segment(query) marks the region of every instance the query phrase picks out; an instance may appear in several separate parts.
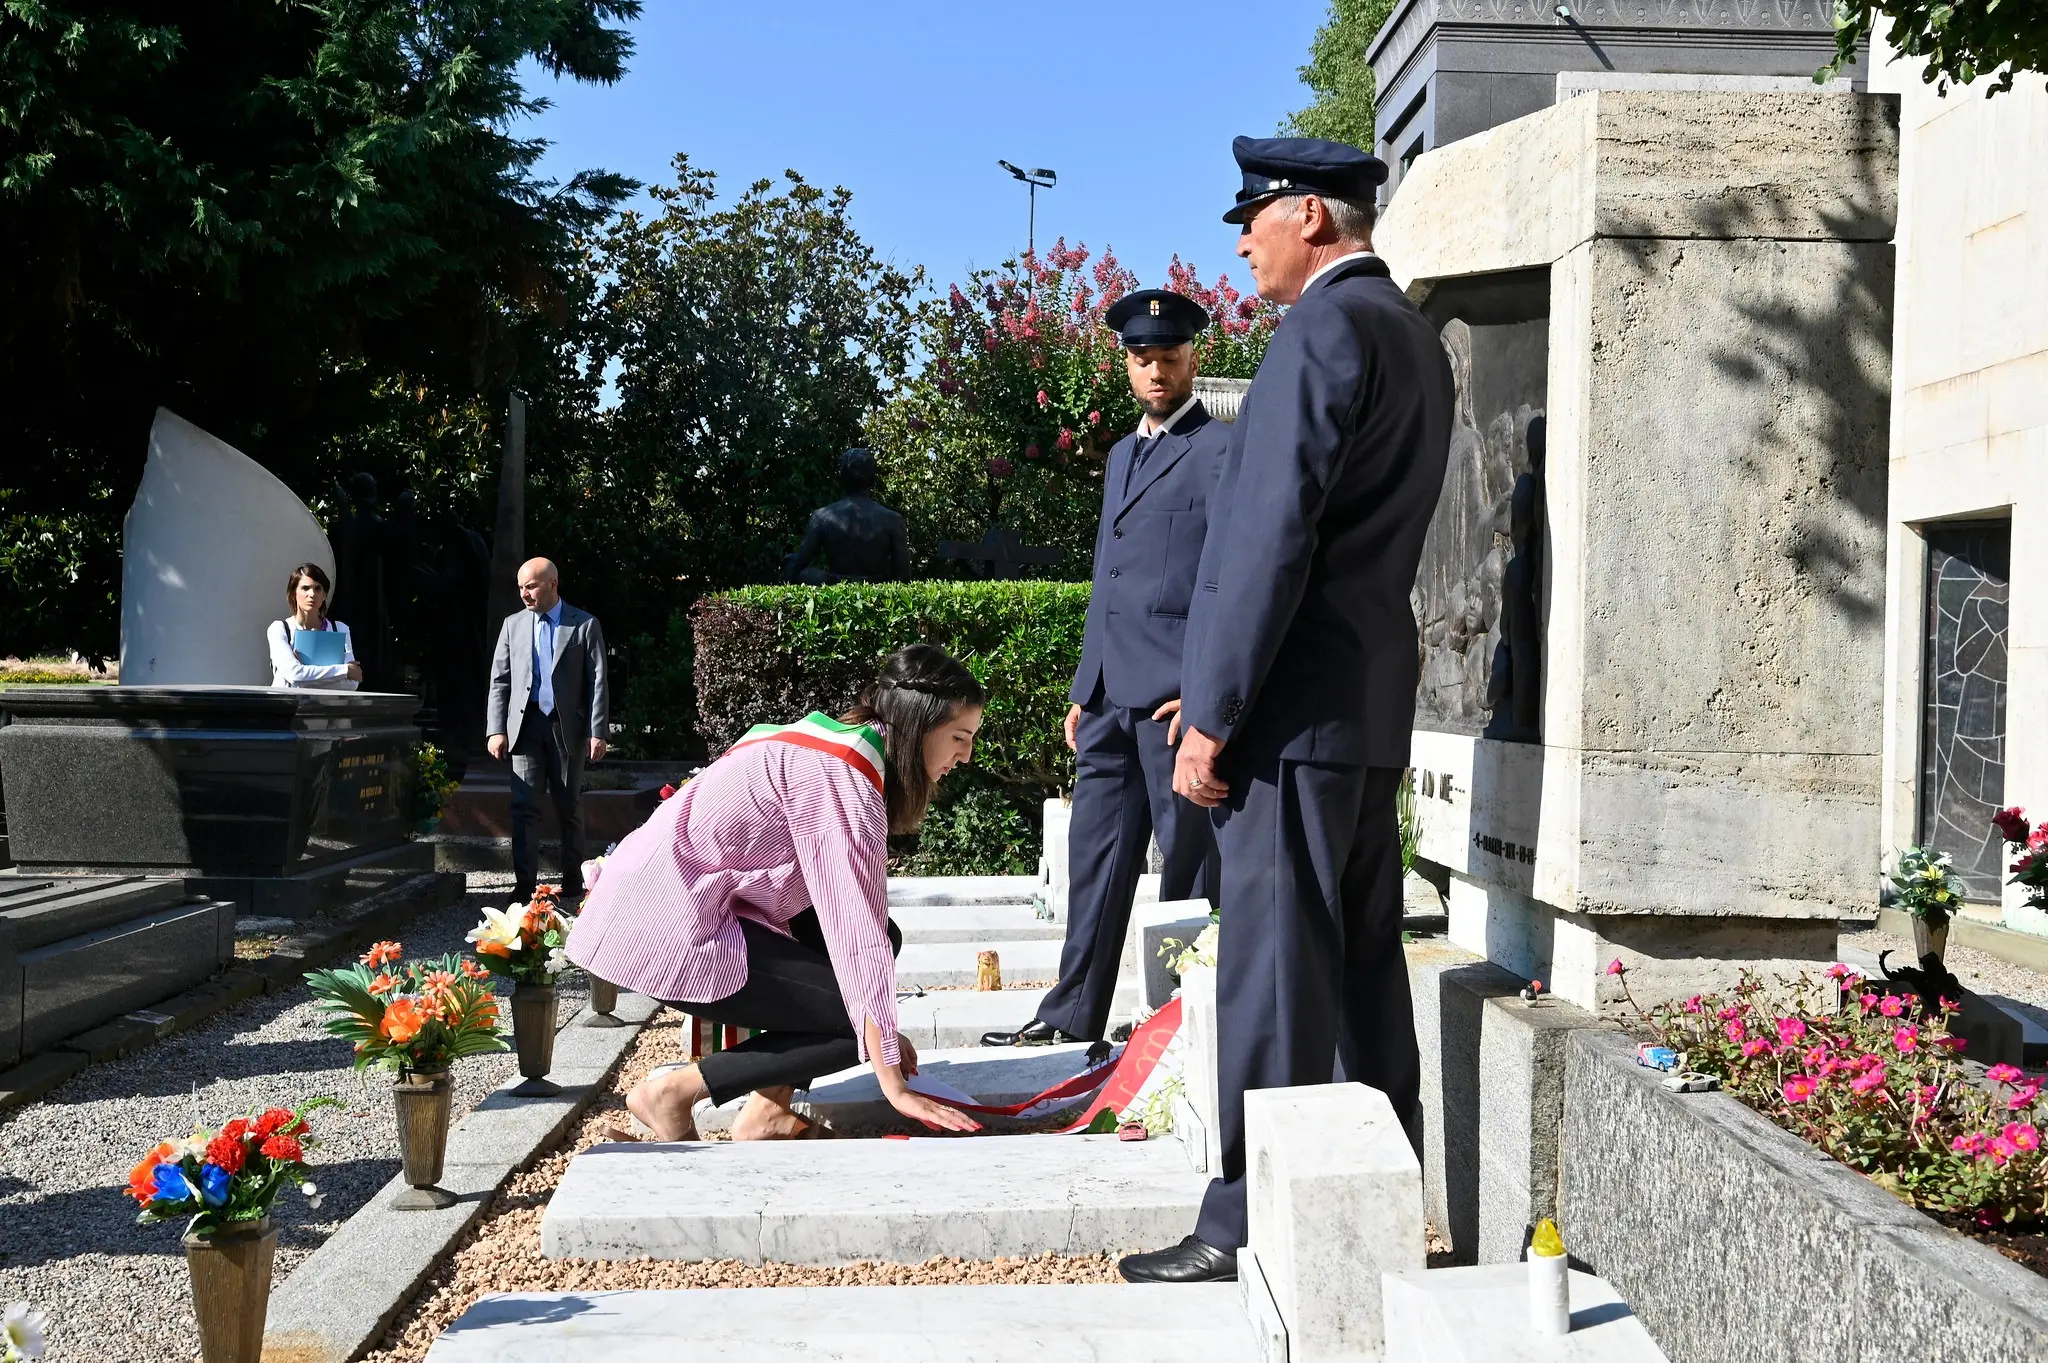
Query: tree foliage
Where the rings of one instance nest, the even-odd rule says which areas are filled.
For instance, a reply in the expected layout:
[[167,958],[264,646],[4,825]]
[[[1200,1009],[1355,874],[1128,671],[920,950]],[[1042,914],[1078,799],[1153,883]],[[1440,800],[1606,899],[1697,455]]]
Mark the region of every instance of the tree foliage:
[[568,315],[564,281],[576,234],[600,222],[631,182],[594,172],[560,185],[532,175],[543,144],[513,136],[511,126],[542,105],[522,93],[517,71],[529,58],[554,74],[607,83],[620,76],[631,42],[616,22],[637,16],[640,0],[230,0],[175,8],[134,0],[95,5],[13,0],[0,9],[0,340],[0,555],[18,586],[0,599],[0,635],[9,650],[113,651],[120,515],[138,478],[153,409],[167,405],[232,442],[314,500],[340,469],[367,466],[388,478],[432,467],[408,453],[453,438],[474,456],[480,416],[532,367],[552,364],[547,329]]
[[1995,77],[1985,95],[2010,91],[2018,72],[2048,72],[2048,9],[2038,0],[1837,0],[1834,17],[1837,47],[1836,60],[1816,74],[1816,82],[1827,80],[1855,61],[1859,48],[1868,45],[1880,16],[1889,22],[1888,40],[1902,55],[1924,59],[1923,79],[1945,94],[1950,85],[1967,85],[1982,76]]
[[1396,6],[1398,0],[1332,0],[1328,17],[1313,39],[1309,62],[1299,69],[1300,78],[1316,94],[1313,103],[1289,116],[1283,130],[1294,135],[1338,141],[1369,151],[1376,145],[1376,81],[1365,54]]
[[[1089,577],[1107,453],[1116,440],[1136,427],[1141,412],[1130,390],[1118,339],[1101,320],[1110,306],[1137,287],[1138,280],[1108,250],[1092,262],[1086,246],[1067,247],[1063,239],[1044,254],[975,273],[921,313],[921,333],[930,364],[868,422],[868,439],[883,473],[884,497],[906,515],[913,549],[928,576],[965,571],[965,566],[934,558],[940,540],[977,540],[997,525],[1020,530],[1028,542],[1063,550],[1061,561],[1033,571],[1040,576],[1075,580]],[[1272,304],[1239,294],[1224,275],[1212,288],[1176,256],[1165,286],[1192,298],[1217,320],[1197,341],[1199,372],[1212,377],[1251,377],[1280,314]]]

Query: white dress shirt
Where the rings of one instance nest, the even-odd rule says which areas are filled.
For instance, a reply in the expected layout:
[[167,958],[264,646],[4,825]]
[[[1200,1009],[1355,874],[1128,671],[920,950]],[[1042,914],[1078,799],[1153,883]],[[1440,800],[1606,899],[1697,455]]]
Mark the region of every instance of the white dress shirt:
[[1320,277],[1347,262],[1376,255],[1372,250],[1362,250],[1348,253],[1330,261],[1313,272],[1303,286],[1302,292],[1305,293]]
[[1148,413],[1141,420],[1137,433],[1140,440],[1150,439],[1161,433],[1170,431],[1198,400],[1198,395],[1191,394],[1185,402],[1161,422],[1155,422]]
[[271,623],[267,631],[268,651],[273,673],[273,687],[341,691],[355,691],[360,684],[348,676],[348,665],[356,661],[348,626],[340,621],[323,621],[322,628],[342,634],[344,663],[337,665],[310,665],[302,662],[292,648],[292,631],[297,628],[295,619],[281,619]]

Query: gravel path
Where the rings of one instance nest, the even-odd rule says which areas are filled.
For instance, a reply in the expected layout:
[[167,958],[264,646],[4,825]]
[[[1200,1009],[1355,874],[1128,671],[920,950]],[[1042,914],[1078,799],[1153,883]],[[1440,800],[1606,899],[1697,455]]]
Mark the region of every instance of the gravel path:
[[[1951,940],[1943,960],[1965,986],[1979,994],[2003,996],[2037,1008],[2048,1009],[2048,976],[1983,952],[1958,945]],[[1843,947],[1854,947],[1875,954],[1888,950],[1893,953],[1889,963],[1894,969],[1917,962],[1910,938],[1872,929],[1842,933],[1839,940]]]
[[[353,1073],[349,1043],[327,1036],[304,985],[242,1003],[194,1031],[164,1039],[133,1058],[88,1068],[45,1099],[0,1119],[0,1302],[25,1299],[52,1315],[51,1358],[66,1363],[188,1363],[199,1350],[177,1224],[137,1226],[135,1205],[125,1192],[127,1170],[158,1139],[186,1134],[196,1122],[217,1129],[229,1116],[331,1096],[345,1104],[310,1119],[322,1141],[313,1175],[324,1201],[316,1212],[292,1189],[279,1195],[272,1218],[281,1230],[276,1268],[279,1282],[399,1171],[399,1159],[387,1075]],[[483,905],[502,906],[509,898],[510,876],[471,875],[465,901],[416,920],[400,939],[412,957],[459,949]],[[456,1067],[455,1119],[517,1071],[508,1053],[468,1060]],[[561,1017],[580,1009],[587,997],[573,975],[561,986]]]

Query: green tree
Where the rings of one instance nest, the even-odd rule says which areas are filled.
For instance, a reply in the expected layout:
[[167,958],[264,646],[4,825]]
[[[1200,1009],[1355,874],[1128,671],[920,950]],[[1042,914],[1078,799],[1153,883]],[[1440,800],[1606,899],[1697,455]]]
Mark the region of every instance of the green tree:
[[1331,0],[1329,15],[1313,39],[1309,63],[1299,68],[1300,79],[1316,94],[1312,104],[1291,114],[1283,129],[1290,134],[1342,142],[1369,151],[1375,146],[1376,87],[1374,74],[1366,58],[1369,46],[1396,6],[1397,0]]
[[[1063,550],[1062,559],[1032,575],[1085,581],[1090,572],[1107,452],[1139,419],[1116,337],[1101,320],[1110,306],[1138,285],[1110,250],[1092,261],[1086,246],[1067,247],[1063,239],[1043,255],[977,273],[923,310],[920,336],[931,363],[869,422],[867,435],[885,479],[884,497],[907,516],[913,552],[930,576],[965,573],[967,566],[934,558],[940,540],[977,540],[996,525],[1019,530],[1028,542]],[[1197,342],[1199,372],[1210,377],[1249,377],[1256,371],[1280,309],[1237,292],[1224,276],[1211,288],[1176,256],[1165,286],[1196,300],[1216,319]]]
[[1967,85],[1981,76],[1996,76],[1986,95],[2010,91],[2018,72],[2048,72],[2048,9],[2038,0],[1837,0],[1834,16],[1837,46],[1837,59],[1814,76],[1817,82],[1833,78],[1839,70],[1853,63],[1860,48],[1867,47],[1879,16],[1889,21],[1888,42],[1901,53],[1926,60],[1923,79],[1945,94],[1950,85]]
[[230,0],[176,7],[133,0],[96,4],[10,0],[0,11],[0,327],[0,558],[16,581],[0,599],[0,637],[8,651],[115,648],[119,522],[139,475],[153,409],[167,405],[237,445],[314,500],[341,469],[367,466],[385,478],[426,473],[420,453],[452,440],[474,454],[496,441],[475,429],[477,412],[501,410],[504,389],[552,371],[576,235],[601,221],[632,183],[594,172],[557,185],[531,173],[543,145],[508,130],[542,105],[522,93],[517,70],[530,59],[554,74],[607,83],[621,74],[631,43],[615,22],[637,16],[640,0]]

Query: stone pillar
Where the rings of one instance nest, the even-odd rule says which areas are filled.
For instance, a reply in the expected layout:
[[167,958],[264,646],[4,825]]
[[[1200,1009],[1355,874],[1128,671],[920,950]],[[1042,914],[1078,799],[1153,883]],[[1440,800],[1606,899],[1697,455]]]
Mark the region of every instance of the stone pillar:
[[[1898,104],[1882,95],[1600,90],[1424,155],[1414,166],[1376,235],[1377,248],[1424,308],[1483,325],[1490,280],[1547,293],[1547,352],[1541,742],[1502,742],[1440,728],[1417,730],[1414,754],[1423,856],[1449,869],[1451,939],[1587,1009],[1618,1008],[1617,957],[1644,1002],[1730,982],[1738,965],[1785,973],[1832,959],[1837,917],[1873,907],[1880,853],[1886,436]],[[1449,571],[1482,582],[1493,541],[1470,545]]]
[[1421,1168],[1386,1095],[1358,1083],[1249,1091],[1245,1095],[1249,1245],[1240,1255],[1240,1270],[1262,1279],[1285,1331],[1287,1363],[1377,1359],[1382,1356],[1381,1274],[1421,1270],[1425,1263]]
[[521,607],[516,581],[518,569],[527,557],[524,542],[525,433],[525,401],[515,392],[509,399],[506,434],[492,548],[491,576],[488,588],[487,638],[495,644],[502,621]]

